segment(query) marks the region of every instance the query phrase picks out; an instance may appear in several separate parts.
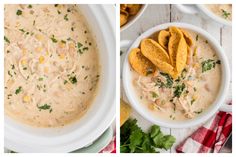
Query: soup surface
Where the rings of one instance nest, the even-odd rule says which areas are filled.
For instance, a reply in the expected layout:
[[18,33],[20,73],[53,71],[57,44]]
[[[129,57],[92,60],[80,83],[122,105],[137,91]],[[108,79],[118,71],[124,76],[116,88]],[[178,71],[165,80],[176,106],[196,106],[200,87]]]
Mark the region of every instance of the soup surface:
[[205,6],[212,12],[218,16],[225,19],[229,21],[232,21],[232,4],[206,4]]
[[32,126],[41,127],[58,127],[79,119],[88,110],[97,91],[99,79],[99,59],[97,46],[88,28],[85,17],[80,12],[77,5],[5,5],[4,11],[5,15],[4,24],[4,75],[5,93],[4,98],[5,104],[5,113],[12,118]]
[[[206,39],[203,38],[199,35],[189,30],[185,30],[189,35],[192,39],[194,44],[188,48],[188,55],[187,62],[184,68],[180,74],[177,78],[173,79],[169,74],[165,73],[158,69],[153,75],[144,76],[139,74],[133,69],[131,69],[132,75],[132,83],[135,91],[141,103],[146,108],[150,111],[152,116],[163,119],[168,120],[173,120],[180,121],[194,118],[206,110],[214,101],[217,96],[220,87],[221,77],[221,72],[220,61],[217,56],[214,49],[211,46]],[[160,32],[156,32],[151,38],[155,39],[155,38]],[[141,45],[141,52],[142,50],[142,43]]]

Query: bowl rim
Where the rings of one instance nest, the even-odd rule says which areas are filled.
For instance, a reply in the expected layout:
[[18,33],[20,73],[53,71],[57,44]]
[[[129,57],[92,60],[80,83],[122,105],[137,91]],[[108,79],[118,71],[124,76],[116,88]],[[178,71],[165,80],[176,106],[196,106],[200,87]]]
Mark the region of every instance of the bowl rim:
[[141,8],[135,16],[134,14],[134,17],[124,25],[121,27],[120,28],[120,33],[124,31],[130,27],[132,25],[139,19],[146,9],[148,5],[149,4],[142,4],[142,7]]
[[200,11],[201,11],[213,20],[221,24],[228,26],[232,26],[232,21],[229,21],[222,18],[218,16],[212,12],[208,9],[207,10],[206,6],[203,5],[205,4],[196,4],[196,5]]
[[[223,49],[215,38],[213,37],[207,32],[201,28],[190,24],[184,23],[172,22],[174,23],[166,23],[154,26],[143,33],[137,38],[136,38],[132,44],[129,48],[125,57],[122,76],[123,76],[123,84],[124,90],[128,99],[128,100],[133,108],[143,117],[147,120],[153,123],[164,127],[171,128],[185,128],[197,125],[204,122],[214,115],[219,109],[225,100],[229,85],[230,74],[228,61]],[[222,74],[221,87],[218,93],[218,95],[214,103],[203,113],[190,121],[181,121],[181,124],[179,121],[175,121],[175,123],[169,123],[172,121],[166,121],[162,119],[157,119],[157,117],[149,116],[151,115],[147,113],[151,111],[148,111],[143,108],[145,107],[141,107],[141,104],[135,92],[132,93],[133,86],[132,88],[132,83],[130,83],[130,78],[128,78],[130,75],[130,65],[128,61],[128,56],[131,49],[136,47],[139,46],[141,40],[149,36],[155,32],[168,28],[170,26],[175,26],[187,29],[191,29],[189,30],[196,32],[200,35],[207,39],[208,41],[214,49],[221,61]]]

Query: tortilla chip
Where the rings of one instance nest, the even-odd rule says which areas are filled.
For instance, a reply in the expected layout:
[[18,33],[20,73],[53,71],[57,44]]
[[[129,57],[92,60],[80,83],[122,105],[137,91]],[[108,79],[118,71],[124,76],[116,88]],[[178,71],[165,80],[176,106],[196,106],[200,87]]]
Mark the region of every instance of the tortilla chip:
[[125,102],[121,99],[120,100],[120,127],[127,121],[130,115],[131,111],[131,107]]
[[125,11],[127,7],[127,4],[120,4],[120,10]]
[[184,37],[183,36],[180,40],[180,41],[178,45],[176,59],[176,70],[180,75],[182,71],[185,68],[187,60],[188,48],[187,48],[188,46],[186,42]]
[[171,75],[172,76],[173,75],[174,77],[174,67],[170,64],[166,62],[164,62],[158,59],[158,58],[154,58],[150,61],[155,65],[156,65],[159,70],[165,73],[167,73]]
[[151,61],[153,58],[157,58],[157,59],[167,63],[170,63],[170,59],[168,54],[164,48],[162,48],[162,46],[158,43],[152,39],[143,39],[141,42],[141,50],[142,54],[146,57]]
[[143,55],[147,58],[160,70],[166,73],[170,74],[173,69],[174,69],[172,65],[170,64],[170,60],[168,55],[164,48],[162,48],[162,46],[155,41],[151,39],[143,39],[141,43],[141,51]]
[[169,39],[168,48],[168,50],[170,58],[171,63],[173,67],[176,67],[176,59],[177,51],[180,40],[183,36],[182,32],[176,27],[169,27],[169,31],[171,35]]
[[186,30],[182,29],[181,28],[181,32],[182,32],[187,43],[190,47],[194,44],[191,36]]
[[121,10],[120,13],[120,26],[122,26],[127,23],[128,19],[128,13],[124,11]]
[[168,43],[170,35],[170,33],[168,31],[164,30],[163,30],[159,32],[158,37],[158,41],[161,46],[167,50],[168,48]]
[[129,9],[127,9],[130,15],[136,15],[140,9],[141,8],[141,4],[127,4],[127,8]]
[[146,76],[150,74],[153,74],[156,70],[156,69],[155,65],[144,56],[143,55],[140,50],[139,48],[136,48],[132,49],[129,55],[129,61],[133,69],[140,74]]

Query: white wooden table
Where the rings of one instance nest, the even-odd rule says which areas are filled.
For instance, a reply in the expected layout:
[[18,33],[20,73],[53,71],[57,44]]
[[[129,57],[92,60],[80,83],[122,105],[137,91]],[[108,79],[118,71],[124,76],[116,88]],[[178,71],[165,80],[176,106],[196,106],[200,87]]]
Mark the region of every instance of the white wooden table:
[[[155,5],[148,5],[145,11],[139,19],[131,26],[127,29],[121,33],[121,40],[134,40],[141,34],[150,28],[163,23],[174,22],[183,22],[195,25],[200,27],[207,31],[214,37],[218,40],[224,49],[229,60],[231,71],[232,74],[232,27],[223,27],[216,23],[210,19],[206,20],[200,15],[191,15],[185,14],[178,10],[175,6],[176,5],[158,4]],[[176,142],[170,150],[166,151],[160,151],[163,152],[175,152],[175,147],[200,126],[194,126],[196,127],[185,129],[177,129],[161,128],[162,131],[167,134],[170,134],[176,137]],[[145,130],[149,128],[153,124],[149,122],[140,116],[137,112],[133,110],[131,116],[132,118],[136,118],[138,120],[138,124]],[[121,98],[128,102],[122,87],[122,81],[121,84]],[[230,84],[230,90],[228,94],[228,100],[230,100],[232,92]],[[122,65],[125,54],[121,55],[121,63]]]

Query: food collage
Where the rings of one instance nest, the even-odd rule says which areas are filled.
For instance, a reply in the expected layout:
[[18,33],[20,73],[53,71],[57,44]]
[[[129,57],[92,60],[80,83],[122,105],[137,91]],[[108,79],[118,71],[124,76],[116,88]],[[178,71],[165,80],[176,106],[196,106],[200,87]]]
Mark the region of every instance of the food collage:
[[25,156],[30,155],[41,156],[41,153],[50,153],[53,157],[65,152],[65,156],[75,155],[88,156],[110,154],[116,156],[130,155],[134,153],[143,153],[147,155],[155,155],[193,153],[197,156],[201,153],[212,153],[221,157],[222,153],[233,156],[234,152],[233,137],[233,94],[232,90],[233,66],[232,42],[233,8],[234,2],[197,4],[193,1],[189,4],[181,4],[149,3],[145,0],[143,4],[117,1],[109,3],[85,4],[81,2],[61,3],[61,1],[38,3],[33,1],[29,2],[2,3],[3,9],[3,32],[4,38],[2,42],[4,54],[3,85],[3,109],[2,152],[3,156],[14,155]]

